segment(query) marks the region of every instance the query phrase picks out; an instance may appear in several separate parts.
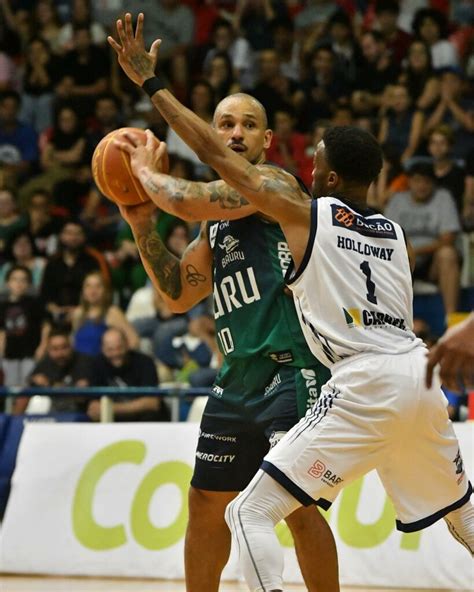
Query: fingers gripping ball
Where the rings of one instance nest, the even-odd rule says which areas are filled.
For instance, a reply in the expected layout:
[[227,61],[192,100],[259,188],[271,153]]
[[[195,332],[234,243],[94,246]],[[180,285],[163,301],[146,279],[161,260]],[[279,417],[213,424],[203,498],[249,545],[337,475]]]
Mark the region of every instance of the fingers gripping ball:
[[[92,172],[95,182],[100,191],[111,200],[122,205],[135,205],[149,201],[149,197],[139,181],[134,175],[131,168],[129,154],[117,146],[113,140],[118,139],[122,142],[130,142],[125,133],[131,134],[144,144],[146,140],[146,135],[144,130],[137,128],[121,128],[111,132],[102,139],[95,149],[91,162]],[[167,173],[169,166],[167,153],[165,152],[161,160],[160,172]],[[160,142],[154,139],[157,148]]]

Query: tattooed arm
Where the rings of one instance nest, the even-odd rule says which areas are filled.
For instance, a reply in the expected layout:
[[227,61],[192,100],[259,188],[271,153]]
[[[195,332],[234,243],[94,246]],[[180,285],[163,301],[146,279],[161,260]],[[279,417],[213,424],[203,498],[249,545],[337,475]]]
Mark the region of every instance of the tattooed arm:
[[[168,123],[198,156],[200,160],[217,171],[221,178],[261,212],[279,222],[284,232],[297,265],[301,259],[309,237],[310,221],[310,207],[307,199],[303,198],[301,190],[292,176],[280,170],[254,165],[225,145],[213,128],[184,106],[165,88],[153,93],[152,102]],[[155,40],[149,52],[145,51],[143,39],[143,14],[139,15],[135,35],[133,31],[131,15],[127,12],[124,22],[117,20],[117,30],[120,44],[111,37],[107,39],[117,54],[119,63],[128,76],[137,84],[142,85],[144,81],[154,76],[154,70],[161,40]]]
[[150,279],[170,309],[176,313],[186,312],[203,299],[210,295],[212,291],[212,253],[208,243],[205,222],[201,226],[199,236],[188,246],[181,258],[176,257],[166,248],[157,232],[153,218],[153,214],[156,209],[153,203],[148,202],[137,206],[120,206],[121,214],[130,225],[144,266]]
[[253,206],[233,188],[223,181],[218,181],[207,183],[186,181],[159,172],[166,144],[159,142],[150,130],[146,130],[146,141],[130,132],[123,134],[126,141],[115,138],[114,143],[121,149],[129,155],[131,168],[134,174],[141,183],[151,200],[162,210],[186,220],[192,221],[241,218],[255,213],[257,209]]

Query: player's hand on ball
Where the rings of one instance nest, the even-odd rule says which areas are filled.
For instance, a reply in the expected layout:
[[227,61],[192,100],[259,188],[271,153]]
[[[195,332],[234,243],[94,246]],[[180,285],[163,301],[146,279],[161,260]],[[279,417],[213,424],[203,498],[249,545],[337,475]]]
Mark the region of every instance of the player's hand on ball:
[[146,134],[145,139],[132,132],[126,132],[122,135],[114,138],[115,145],[128,154],[130,158],[130,163],[132,170],[136,177],[141,169],[146,168],[154,172],[167,172],[168,162],[166,152],[166,143],[160,141],[150,130],[146,130]]
[[108,36],[107,40],[118,56],[118,61],[123,70],[131,80],[140,86],[149,78],[155,76],[155,70],[158,54],[159,47],[161,43],[160,39],[155,40],[152,45],[148,53],[144,47],[143,30],[144,16],[142,12],[138,16],[135,33],[134,35],[132,24],[132,17],[130,13],[126,13],[124,20],[118,19],[116,25],[120,44],[113,37]]

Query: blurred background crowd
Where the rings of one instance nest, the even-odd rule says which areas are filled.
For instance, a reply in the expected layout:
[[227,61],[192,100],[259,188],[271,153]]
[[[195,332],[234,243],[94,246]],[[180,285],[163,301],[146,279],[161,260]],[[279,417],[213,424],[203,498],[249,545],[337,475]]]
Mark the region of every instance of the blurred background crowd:
[[[91,178],[90,161],[94,149],[105,134],[124,125],[149,128],[168,143],[171,175],[193,180],[213,180],[215,176],[165,123],[146,95],[125,77],[105,39],[125,11],[145,13],[145,41],[148,48],[155,38],[163,38],[157,71],[174,94],[204,120],[210,122],[217,102],[230,93],[245,91],[257,97],[266,108],[275,137],[266,157],[311,184],[312,154],[325,129],[333,125],[356,125],[372,132],[384,146],[385,167],[370,193],[371,206],[402,224],[416,251],[415,290],[415,330],[431,345],[457,313],[474,307],[474,5],[471,0],[99,0],[0,0],[0,347],[4,385],[151,386],[170,381],[210,387],[221,360],[215,338],[211,302],[203,302],[185,315],[172,314],[148,282],[129,228],[119,215],[116,206],[101,195]],[[180,255],[195,235],[198,228],[161,212],[156,226],[171,252]],[[168,410],[155,397],[114,402],[117,419],[168,419]],[[65,398],[52,400],[52,411],[83,409],[93,421],[99,417],[98,403]],[[451,416],[458,419],[462,398],[450,394]],[[18,397],[14,411],[23,413],[32,402]]]

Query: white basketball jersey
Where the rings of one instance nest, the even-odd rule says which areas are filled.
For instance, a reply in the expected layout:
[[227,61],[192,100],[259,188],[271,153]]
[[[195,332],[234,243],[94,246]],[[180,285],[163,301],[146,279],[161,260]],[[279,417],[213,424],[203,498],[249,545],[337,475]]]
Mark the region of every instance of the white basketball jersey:
[[323,197],[312,201],[310,237],[303,260],[297,271],[291,265],[287,275],[287,282],[294,294],[296,307],[305,338],[314,355],[327,367],[352,355],[364,353],[404,353],[423,344],[412,332],[412,279],[404,234],[400,226],[379,214],[338,197]]

